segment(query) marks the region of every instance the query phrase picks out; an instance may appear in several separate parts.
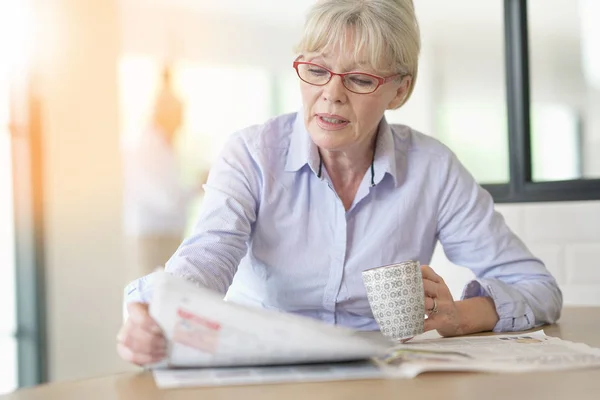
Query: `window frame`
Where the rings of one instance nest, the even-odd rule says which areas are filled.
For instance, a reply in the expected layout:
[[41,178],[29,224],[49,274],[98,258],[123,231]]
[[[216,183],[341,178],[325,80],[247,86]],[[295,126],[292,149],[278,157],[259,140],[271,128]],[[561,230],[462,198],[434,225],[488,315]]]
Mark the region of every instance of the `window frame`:
[[553,202],[562,201],[587,201],[600,199],[600,179],[583,179],[555,181],[534,182],[532,178],[532,156],[531,139],[529,46],[527,6],[527,0],[504,0],[504,19],[507,108],[509,152],[509,182],[505,184],[481,184],[492,196],[496,203]]
[[16,302],[17,329],[15,335],[17,342],[17,380],[19,388],[37,385],[48,381],[48,363],[46,309],[46,295],[44,225],[43,145],[41,115],[41,104],[33,87],[33,75],[31,71],[21,81],[11,82],[10,119],[11,150],[13,171],[13,194],[15,234]]

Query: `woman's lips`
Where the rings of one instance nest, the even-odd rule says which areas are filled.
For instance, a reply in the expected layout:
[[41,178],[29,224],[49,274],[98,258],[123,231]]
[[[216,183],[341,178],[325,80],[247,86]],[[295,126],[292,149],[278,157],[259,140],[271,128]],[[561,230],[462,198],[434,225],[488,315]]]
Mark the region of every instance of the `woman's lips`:
[[333,131],[342,129],[346,127],[349,123],[349,121],[338,115],[328,114],[316,114],[317,120],[317,124],[321,129]]

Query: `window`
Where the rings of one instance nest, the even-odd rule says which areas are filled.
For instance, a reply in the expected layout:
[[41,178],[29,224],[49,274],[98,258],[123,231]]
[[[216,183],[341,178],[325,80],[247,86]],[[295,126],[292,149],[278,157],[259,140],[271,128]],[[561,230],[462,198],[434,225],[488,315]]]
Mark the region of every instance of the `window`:
[[600,27],[594,19],[600,12],[600,2],[593,0],[579,0],[575,3],[567,0],[518,0],[492,1],[462,0],[455,2],[428,0],[415,4],[422,31],[422,49],[419,81],[410,102],[400,110],[387,113],[388,120],[410,125],[441,140],[451,148],[475,177],[492,195],[496,202],[564,201],[600,199],[600,63]]
[[566,201],[600,199],[600,174],[598,170],[598,155],[600,140],[597,118],[600,108],[598,100],[597,77],[598,50],[596,45],[600,35],[592,16],[597,15],[598,2],[582,0],[575,6],[572,2],[557,0],[551,2],[536,0],[505,0],[505,26],[510,162],[510,181],[508,185],[486,186],[497,202]]
[[531,80],[531,119],[532,177],[533,182],[558,181],[600,177],[600,120],[597,116],[600,112],[600,45],[600,30],[596,20],[600,12],[600,2],[593,0],[566,1],[558,0],[547,1],[541,0],[529,0],[528,7],[530,50],[529,57]]
[[559,201],[600,199],[600,136],[600,48],[596,45],[600,39],[600,29],[594,18],[600,11],[600,3],[594,0],[578,0],[577,4],[564,0],[529,0],[482,1],[466,0],[455,2],[429,0],[415,4],[422,31],[422,49],[418,84],[411,100],[400,110],[386,113],[391,122],[405,123],[439,139],[451,148],[475,177],[492,195],[497,202]]
[[503,42],[503,2],[499,0],[488,1],[470,0],[429,0],[414,3],[422,34],[422,46],[417,83],[412,97],[406,105],[398,110],[387,112],[388,122],[406,124],[424,133],[435,137],[450,147],[478,181],[488,183],[505,183],[509,182],[508,129],[506,121],[506,98]]
[[554,181],[579,179],[583,176],[582,163],[582,149],[579,114],[575,108],[563,103],[552,104],[537,103],[532,105],[531,137],[532,159],[532,179],[537,182],[544,181]]

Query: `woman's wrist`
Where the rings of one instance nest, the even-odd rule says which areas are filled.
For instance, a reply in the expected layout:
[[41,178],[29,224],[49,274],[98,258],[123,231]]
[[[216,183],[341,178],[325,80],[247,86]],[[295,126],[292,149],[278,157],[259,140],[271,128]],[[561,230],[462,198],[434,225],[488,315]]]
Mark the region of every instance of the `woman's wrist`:
[[493,330],[499,319],[493,299],[489,297],[476,297],[459,301],[456,301],[456,305],[460,320],[459,334],[463,335]]

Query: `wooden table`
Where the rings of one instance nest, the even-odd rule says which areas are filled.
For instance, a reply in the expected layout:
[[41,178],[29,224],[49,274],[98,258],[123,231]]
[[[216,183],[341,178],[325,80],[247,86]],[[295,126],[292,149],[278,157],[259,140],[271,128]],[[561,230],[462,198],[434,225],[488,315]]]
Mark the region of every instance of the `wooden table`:
[[[31,400],[35,399],[54,400],[103,400],[116,399],[121,400],[144,399],[178,400],[195,399],[243,400],[344,399],[435,399],[444,400],[547,399],[560,400],[583,399],[600,400],[600,369],[578,371],[517,374],[459,373],[427,373],[411,380],[372,380],[232,387],[165,390],[157,390],[150,372],[120,374],[93,379],[72,382],[43,385],[34,388],[17,391],[5,396],[0,396],[0,400]],[[595,347],[600,347],[600,307],[587,308],[566,308],[558,324],[543,328],[548,335],[560,337],[567,340],[586,343]]]

